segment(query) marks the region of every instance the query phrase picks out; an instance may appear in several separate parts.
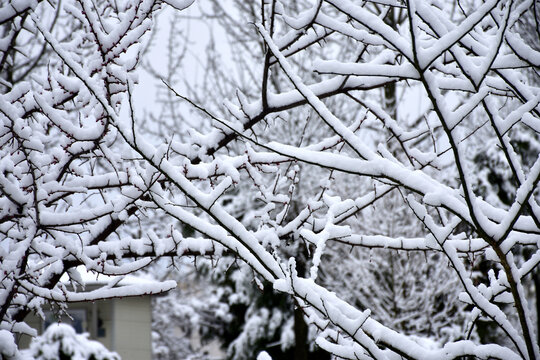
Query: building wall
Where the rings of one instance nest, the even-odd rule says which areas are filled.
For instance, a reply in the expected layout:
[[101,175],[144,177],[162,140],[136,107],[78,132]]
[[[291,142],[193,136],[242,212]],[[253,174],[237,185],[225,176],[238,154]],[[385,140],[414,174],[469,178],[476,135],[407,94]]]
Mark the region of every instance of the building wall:
[[[25,320],[29,326],[37,330],[40,335],[42,333],[41,329],[41,325],[42,323],[41,319],[36,316],[32,314],[28,316]],[[31,337],[27,335],[20,335],[20,336],[17,340],[20,348],[25,349],[29,348],[32,337]]]
[[[148,360],[152,359],[151,334],[151,296],[145,296],[138,297],[106,300],[93,302],[75,303],[69,304],[68,310],[86,310],[86,319],[83,323],[83,331],[90,334],[90,339],[99,341],[108,349],[116,352],[125,360]],[[25,320],[29,325],[37,330],[40,335],[43,331],[43,319],[31,313]],[[19,340],[19,346],[23,349],[29,347],[31,337],[23,335]],[[69,320],[64,316],[61,321],[69,324]]]
[[146,360],[151,359],[152,355],[151,338],[151,303],[149,295],[142,297],[136,297],[120,299],[115,299],[113,304],[114,328],[114,337],[112,350],[118,352],[123,359],[138,360]]

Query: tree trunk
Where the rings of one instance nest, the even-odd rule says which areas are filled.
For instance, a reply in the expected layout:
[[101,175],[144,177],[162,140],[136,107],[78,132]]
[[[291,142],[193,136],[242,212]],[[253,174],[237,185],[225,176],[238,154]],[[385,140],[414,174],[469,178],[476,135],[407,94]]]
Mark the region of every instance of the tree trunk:
[[304,320],[303,313],[302,309],[298,305],[294,311],[294,329],[295,337],[294,360],[308,360],[308,355],[309,351],[308,346],[308,327]]
[[533,274],[535,289],[536,302],[537,322],[537,337],[539,344],[540,342],[540,277],[539,270],[535,270]]

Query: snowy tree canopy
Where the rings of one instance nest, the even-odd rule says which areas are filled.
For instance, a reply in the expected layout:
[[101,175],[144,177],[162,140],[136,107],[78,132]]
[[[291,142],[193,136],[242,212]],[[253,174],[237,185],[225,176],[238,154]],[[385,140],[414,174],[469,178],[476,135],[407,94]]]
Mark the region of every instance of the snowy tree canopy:
[[[534,0],[510,1],[379,0],[375,1],[320,0],[290,4],[276,0],[261,2],[257,21],[241,27],[261,45],[245,48],[259,53],[258,68],[248,74],[259,90],[240,89],[229,98],[216,99],[227,108],[219,114],[180,93],[171,84],[170,91],[198,111],[191,115],[212,123],[212,128],[177,126],[161,137],[148,136],[134,110],[135,70],[142,55],[142,40],[152,27],[152,16],[163,3],[151,0],[94,2],[76,0],[61,2],[11,1],[0,8],[1,39],[0,222],[1,298],[0,354],[17,357],[13,334],[34,333],[23,321],[30,311],[40,312],[43,305],[163,292],[175,287],[175,282],[84,290],[77,265],[107,275],[123,275],[143,269],[159,257],[206,256],[215,259],[231,253],[252,271],[256,283],[291,296],[317,334],[316,344],[338,359],[455,359],[469,356],[486,359],[540,359],[530,282],[540,260],[540,208],[538,204],[540,104],[538,9]],[[324,280],[324,269],[342,270],[346,260],[335,247],[409,252],[414,260],[421,251],[440,267],[435,274],[462,287],[459,299],[466,310],[466,324],[461,337],[438,342],[412,335],[377,313],[385,306],[366,307],[370,302],[354,303]],[[368,223],[379,221],[373,214],[385,199],[396,205],[380,207],[379,220],[406,211],[413,216],[410,228],[385,231]],[[494,323],[505,339],[496,343],[484,343],[471,334],[482,318]],[[430,277],[411,282],[427,297]],[[191,1],[164,1],[180,11]],[[341,288],[358,280],[344,271]],[[67,272],[76,291],[58,280]],[[241,217],[233,209],[240,201],[246,210]],[[300,124],[295,132],[287,132],[285,124]],[[481,258],[484,277],[474,267]],[[369,267],[360,262],[356,265],[369,275]]]
[[88,340],[88,334],[77,334],[71,326],[64,324],[51,324],[42,335],[33,339],[30,349],[22,352],[30,358],[38,360],[52,360],[61,359],[84,360],[119,360],[120,358],[117,353],[112,352],[106,349],[103,345],[96,341]]
[[[137,205],[147,197],[148,186],[156,180],[132,153],[118,132],[120,103],[134,85],[133,73],[141,51],[140,40],[151,28],[153,14],[162,4],[156,1],[101,1],[97,5],[91,1],[43,2],[18,0],[3,2],[0,12],[0,83],[0,116],[2,123],[0,135],[0,260],[2,269],[0,293],[1,331],[35,334],[22,320],[31,310],[40,313],[43,302],[88,301],[110,297],[158,293],[175,287],[173,282],[143,286],[128,286],[111,289],[113,283],[103,289],[84,292],[69,290],[58,281],[65,272],[73,282],[84,286],[75,267],[82,265],[99,273],[123,275],[144,267],[152,260],[145,258],[127,263],[121,262],[123,248],[143,253],[150,249],[142,242],[118,236],[120,228],[146,206]],[[0,354],[12,346],[2,340],[0,344]],[[145,186],[144,179],[147,175],[154,178]],[[182,1],[175,1],[175,7],[182,7]]]

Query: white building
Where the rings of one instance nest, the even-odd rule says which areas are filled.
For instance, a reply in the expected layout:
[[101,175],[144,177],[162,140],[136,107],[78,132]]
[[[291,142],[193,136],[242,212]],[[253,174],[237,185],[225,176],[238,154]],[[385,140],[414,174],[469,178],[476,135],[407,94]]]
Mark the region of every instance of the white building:
[[[41,334],[47,326],[54,322],[60,322],[70,324],[79,332],[86,332],[90,334],[89,338],[100,342],[108,349],[117,352],[123,359],[136,360],[150,360],[152,356],[151,331],[152,319],[151,296],[142,296],[122,298],[117,298],[92,302],[68,303],[68,314],[59,315],[55,308],[45,311],[46,318],[42,319],[34,314],[29,315],[26,320],[29,325],[33,327]],[[98,277],[94,274],[79,269],[87,290],[92,290],[110,282],[114,278],[101,275]],[[120,286],[152,281],[132,276],[127,276],[115,286]],[[32,338],[24,336],[19,340],[21,348],[27,348]]]

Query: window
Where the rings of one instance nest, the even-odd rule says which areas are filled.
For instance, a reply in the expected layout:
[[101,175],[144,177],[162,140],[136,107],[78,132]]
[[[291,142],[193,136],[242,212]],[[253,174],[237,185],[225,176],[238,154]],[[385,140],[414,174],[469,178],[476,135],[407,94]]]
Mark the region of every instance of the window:
[[43,325],[42,332],[50,325],[59,322],[71,325],[75,329],[77,333],[87,332],[86,325],[87,321],[86,310],[80,309],[73,309],[67,311],[67,315],[66,313],[59,314],[52,311],[45,311],[45,320],[43,321]]

